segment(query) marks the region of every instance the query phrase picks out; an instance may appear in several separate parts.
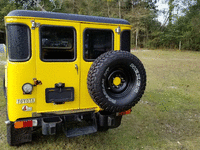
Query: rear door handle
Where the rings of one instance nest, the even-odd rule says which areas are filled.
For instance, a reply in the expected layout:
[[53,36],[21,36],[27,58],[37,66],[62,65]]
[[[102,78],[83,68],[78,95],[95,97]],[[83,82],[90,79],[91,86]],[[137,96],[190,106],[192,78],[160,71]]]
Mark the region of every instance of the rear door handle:
[[77,75],[78,73],[78,66],[79,65],[75,64],[75,68],[77,71]]

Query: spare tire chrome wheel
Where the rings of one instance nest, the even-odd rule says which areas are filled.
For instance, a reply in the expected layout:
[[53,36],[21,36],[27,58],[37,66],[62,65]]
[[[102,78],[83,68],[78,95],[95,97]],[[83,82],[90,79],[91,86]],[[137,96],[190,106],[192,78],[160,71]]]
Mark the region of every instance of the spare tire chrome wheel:
[[134,106],[138,102],[142,96],[144,92],[146,85],[146,73],[143,65],[139,59],[135,56],[128,52],[124,51],[109,51],[99,56],[93,63],[89,71],[87,80],[88,90],[92,98],[96,104],[106,111],[113,112],[118,112],[127,110]]

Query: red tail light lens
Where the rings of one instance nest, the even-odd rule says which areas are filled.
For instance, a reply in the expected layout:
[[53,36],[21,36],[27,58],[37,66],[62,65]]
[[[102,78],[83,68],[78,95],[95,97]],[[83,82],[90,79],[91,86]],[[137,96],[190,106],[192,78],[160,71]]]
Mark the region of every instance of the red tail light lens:
[[130,114],[132,110],[130,108],[129,110],[122,112],[120,112],[116,115],[118,116],[127,115],[125,114]]

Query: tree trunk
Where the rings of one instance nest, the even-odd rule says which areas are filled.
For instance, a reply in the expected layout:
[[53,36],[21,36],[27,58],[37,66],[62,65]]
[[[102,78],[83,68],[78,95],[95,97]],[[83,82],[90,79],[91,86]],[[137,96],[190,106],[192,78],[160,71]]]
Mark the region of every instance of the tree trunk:
[[119,18],[121,18],[121,1],[119,0],[118,4],[119,2]]
[[32,0],[37,4],[37,8],[38,6],[42,11],[46,11],[39,3],[37,0]]
[[73,13],[75,13],[75,5],[74,7],[75,3],[75,0],[73,0]]
[[108,10],[107,8],[108,12],[108,17],[110,17],[110,11],[109,4],[108,0],[107,0],[107,4]]
[[137,28],[136,31],[136,49],[137,51],[138,43],[138,34],[139,30]]

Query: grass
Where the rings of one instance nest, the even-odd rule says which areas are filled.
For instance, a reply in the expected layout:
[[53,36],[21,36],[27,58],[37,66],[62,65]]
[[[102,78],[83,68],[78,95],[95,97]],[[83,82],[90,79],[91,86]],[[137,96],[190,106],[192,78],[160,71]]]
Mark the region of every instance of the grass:
[[[23,150],[30,149],[41,149],[45,150],[50,149],[78,149],[115,150],[138,150],[142,149],[147,150],[156,149],[160,150],[169,149],[189,149],[191,150],[200,149],[200,71],[200,52],[176,51],[169,51],[155,50],[153,51],[133,51],[132,53],[138,57],[143,63],[146,69],[147,75],[147,85],[145,93],[140,102],[132,109],[132,113],[123,117],[121,126],[119,128],[113,129],[103,133],[99,132],[94,134],[72,138],[66,138],[64,134],[62,134],[51,136],[44,136],[39,132],[34,134],[32,143],[27,143],[18,147],[9,147],[6,141],[6,127],[4,123],[5,119],[5,100],[3,96],[3,90],[0,91],[0,123],[0,145],[1,149],[18,149]],[[3,73],[3,65],[0,65],[0,78]],[[0,56],[1,61],[4,56]],[[2,82],[0,86],[2,87]]]

